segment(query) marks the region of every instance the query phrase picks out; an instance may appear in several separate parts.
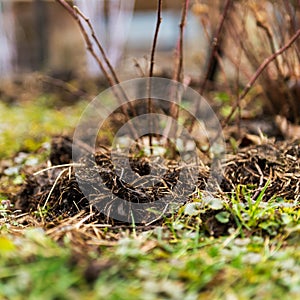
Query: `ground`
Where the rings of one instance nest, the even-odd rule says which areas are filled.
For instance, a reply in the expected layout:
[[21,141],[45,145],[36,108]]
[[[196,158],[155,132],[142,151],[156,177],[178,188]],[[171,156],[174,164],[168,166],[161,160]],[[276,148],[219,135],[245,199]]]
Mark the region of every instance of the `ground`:
[[[69,106],[54,106],[46,96],[14,105],[1,103],[0,118],[5,121],[1,124],[2,140],[0,174],[1,189],[0,222],[0,299],[34,299],[292,299],[300,299],[300,263],[299,234],[300,224],[299,201],[299,173],[300,163],[299,142],[277,138],[242,133],[240,139],[227,138],[228,151],[223,163],[224,177],[217,192],[207,202],[202,196],[209,172],[209,164],[197,169],[199,179],[193,193],[182,202],[179,208],[146,224],[132,224],[131,220],[119,222],[99,213],[82,195],[72,169],[70,151],[72,144],[72,132],[81,113],[87,102],[78,102]],[[97,160],[97,169],[106,179],[111,189],[127,193],[128,187],[122,190],[116,177],[109,172],[113,170],[110,159],[102,148]],[[148,172],[149,162],[141,158],[132,157],[132,167],[141,176]],[[163,192],[168,193],[176,176],[176,165],[163,180],[167,183]],[[145,201],[159,197],[157,190],[145,190]],[[131,191],[127,196],[129,202],[141,195]],[[235,125],[225,130],[232,136]]]

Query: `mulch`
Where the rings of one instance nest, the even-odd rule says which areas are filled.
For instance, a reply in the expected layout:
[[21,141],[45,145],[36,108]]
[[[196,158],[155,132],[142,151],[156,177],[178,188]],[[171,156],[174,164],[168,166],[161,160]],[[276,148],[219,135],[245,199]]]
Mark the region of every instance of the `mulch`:
[[[132,225],[132,215],[127,211],[128,217],[125,221],[118,221],[118,215],[120,208],[114,204],[114,199],[119,197],[130,203],[147,203],[151,206],[167,194],[172,194],[181,170],[175,162],[171,160],[164,164],[152,161],[148,158],[129,157],[131,168],[141,180],[140,185],[124,181],[118,174],[115,164],[112,162],[109,149],[105,148],[97,150],[93,160],[88,155],[83,159],[85,164],[89,164],[101,177],[111,195],[109,199],[100,196],[102,191],[97,191],[94,198],[87,200],[81,188],[86,185],[77,183],[81,180],[91,188],[97,190],[99,182],[86,169],[76,177],[71,162],[71,139],[67,137],[55,137],[52,142],[52,148],[50,156],[51,163],[55,168],[46,168],[35,174],[28,176],[26,182],[21,190],[15,197],[16,208],[26,212],[42,211],[46,209],[47,213],[43,221],[50,228],[64,220],[71,219],[79,215],[86,223],[119,227]],[[242,185],[252,186],[253,190],[252,200],[257,198],[262,189],[268,184],[263,201],[268,201],[276,196],[289,200],[299,201],[300,155],[299,141],[289,142],[285,141],[275,142],[271,140],[266,140],[260,145],[254,145],[241,149],[237,154],[227,154],[222,164],[223,178],[213,196],[228,200],[228,195],[236,190],[237,186]],[[210,166],[198,166],[192,172],[197,172],[198,180],[192,190],[200,192],[206,190],[210,172]],[[152,186],[142,187],[143,176],[148,174],[153,167],[164,171],[157,183]],[[145,227],[162,223],[160,217],[152,222],[138,224]],[[192,200],[192,196],[181,199],[177,204],[182,205]],[[147,219],[147,212],[142,209],[138,213]],[[161,211],[166,204],[162,202]]]

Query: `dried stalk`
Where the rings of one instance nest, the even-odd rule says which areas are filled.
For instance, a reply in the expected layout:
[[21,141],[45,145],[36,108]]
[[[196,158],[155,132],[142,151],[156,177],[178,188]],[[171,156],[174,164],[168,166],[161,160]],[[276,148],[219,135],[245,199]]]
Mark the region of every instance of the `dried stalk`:
[[96,61],[98,64],[100,68],[110,85],[112,87],[115,83],[113,79],[107,71],[102,62],[98,56],[95,52],[91,41],[79,17],[79,15],[76,10],[72,7],[64,0],[55,0],[60,4],[61,4],[72,17],[77,23],[79,27],[85,41],[87,48],[87,49]]
[[83,12],[76,6],[73,7],[73,8],[80,17],[85,21],[89,28],[91,32],[91,35],[97,46],[108,68],[112,75],[115,84],[121,83],[120,82],[113,67],[112,66],[99,40],[96,35],[93,27],[91,23],[89,18],[83,14]]
[[[174,71],[174,74],[173,79],[178,82],[182,82],[183,80],[183,48],[184,28],[186,24],[187,12],[187,11],[189,4],[189,0],[184,0],[183,3],[181,18],[181,21],[179,25],[180,30],[179,35],[179,39],[177,47],[176,56],[176,67]],[[177,94],[178,91],[174,91],[176,95],[172,95],[174,99],[178,100],[178,102],[177,103],[173,102],[171,104],[171,115],[176,121],[178,118],[179,112],[180,98]]]
[[177,57],[177,70],[176,68],[174,79],[179,82],[182,82],[183,78],[183,46],[184,30],[185,24],[186,26],[187,11],[189,4],[189,0],[185,0],[183,3],[183,5],[181,17],[181,21],[179,25],[180,31],[179,41],[178,43],[177,50],[178,48]]
[[157,16],[155,32],[154,36],[153,41],[151,52],[150,68],[149,73],[149,77],[153,77],[153,72],[155,61],[155,56],[156,48],[158,37],[160,26],[160,25],[162,21],[161,13],[162,11],[162,0],[158,0],[157,9]]
[[[89,18],[84,15],[79,9],[78,7],[74,6],[74,8],[78,14],[82,17],[87,24],[91,32],[91,35],[97,46],[111,74],[114,81],[114,84],[119,84],[120,82],[116,73],[107,56],[104,49],[101,44],[95,33],[95,31],[91,23]],[[119,86],[120,91],[123,97],[130,107],[131,110],[134,116],[136,116],[136,113],[134,108],[128,98],[124,90]]]
[[[173,80],[178,82],[182,82],[183,77],[182,73],[183,67],[183,46],[184,28],[186,24],[187,11],[189,3],[189,0],[183,0],[183,4],[181,16],[181,20],[179,26],[180,30],[179,34],[179,38],[176,50],[176,66],[174,72]],[[170,104],[170,115],[174,120],[178,121],[179,112],[180,96],[178,95],[178,91],[175,84],[175,87],[171,87],[170,94],[170,99],[172,100]],[[163,144],[168,144],[167,137],[171,137],[176,138],[176,134],[177,128],[172,130],[172,121],[166,123],[166,127],[163,134],[164,136],[162,140]],[[175,150],[169,144],[169,148],[173,150],[173,156],[175,156]]]
[[256,71],[251,78],[241,93],[239,97],[237,102],[226,119],[224,121],[222,124],[223,129],[226,126],[238,107],[238,103],[243,99],[244,99],[258,78],[271,62],[275,60],[278,56],[282,54],[293,45],[294,42],[299,38],[300,34],[300,28],[290,39],[284,46],[279,49],[274,53],[263,61],[263,62]]
[[[155,31],[151,52],[150,68],[149,73],[149,78],[153,77],[153,72],[155,61],[155,56],[156,48],[158,37],[160,26],[160,25],[162,21],[161,13],[162,9],[162,0],[158,0],[157,5],[157,18]],[[149,80],[148,89],[148,100],[147,104],[148,110],[148,114],[151,114],[153,111],[153,105],[151,95],[151,79]],[[149,132],[150,130],[149,139],[150,152],[152,155],[153,151],[152,134],[151,132],[153,127],[153,121],[151,117],[149,119]]]

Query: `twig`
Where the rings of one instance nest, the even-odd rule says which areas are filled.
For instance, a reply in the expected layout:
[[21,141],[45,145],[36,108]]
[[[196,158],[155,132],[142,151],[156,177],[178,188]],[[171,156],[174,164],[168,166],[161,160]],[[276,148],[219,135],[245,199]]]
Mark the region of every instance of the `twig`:
[[[176,62],[174,71],[173,80],[178,82],[182,82],[183,78],[183,46],[184,28],[186,24],[187,12],[189,4],[189,0],[183,0],[183,4],[181,16],[181,20],[179,26],[179,38],[178,43],[176,49]],[[170,94],[171,103],[170,104],[170,115],[176,122],[179,115],[180,95],[178,93],[177,84],[171,87]],[[172,128],[172,121],[168,122],[164,131],[163,143],[168,142],[166,137],[170,137],[171,132]],[[176,134],[177,128],[175,128],[174,131],[173,138],[176,138]],[[173,148],[170,149],[174,150]]]
[[104,66],[97,54],[95,52],[91,41],[79,17],[79,15],[76,10],[72,7],[64,0],[56,0],[58,3],[62,5],[73,18],[77,23],[79,27],[85,41],[88,50],[94,58],[98,64],[101,70],[111,86],[113,86],[115,83],[113,79],[107,71]]
[[112,75],[114,82],[114,83],[118,84],[120,82],[115,71],[110,62],[106,54],[104,49],[101,44],[95,33],[95,31],[91,23],[89,18],[86,16],[84,14],[77,6],[73,6],[73,8],[80,17],[82,17],[88,26],[91,32],[91,35],[97,46],[108,68]]
[[[55,0],[64,7],[77,23],[79,27],[84,39],[88,50],[91,54],[98,64],[101,70],[108,81],[121,107],[123,113],[128,121],[129,119],[128,113],[126,108],[123,104],[122,97],[126,100],[133,114],[135,114],[135,111],[132,105],[124,91],[120,85],[118,86],[118,90],[121,91],[122,96],[117,92],[115,84],[119,84],[119,81],[99,41],[96,36],[93,28],[88,18],[84,16],[82,12],[76,7],[71,6],[64,0]],[[100,51],[107,66],[112,74],[112,77],[104,66],[101,60],[94,50],[93,45],[90,38],[83,25],[80,19],[81,16],[87,23],[91,31],[92,36],[96,43]],[[136,131],[133,126],[131,122],[129,122],[129,127],[131,132],[136,139],[138,138]]]
[[[176,63],[176,67],[174,71],[174,75],[173,79],[178,82],[182,82],[183,78],[183,44],[184,32],[184,28],[186,24],[187,11],[189,3],[189,0],[184,0],[183,3],[181,18],[181,21],[179,25],[180,30],[179,35],[179,39],[177,47],[176,55],[177,59]],[[180,101],[180,97],[174,97],[174,99],[178,99],[179,103],[172,102],[171,107],[171,115],[176,121],[178,118]],[[174,92],[177,93],[177,90]]]
[[[91,35],[97,46],[108,68],[112,75],[114,82],[114,84],[118,84],[121,82],[120,81],[115,71],[106,54],[104,49],[101,44],[95,33],[95,31],[91,23],[89,18],[83,14],[83,12],[76,6],[72,7],[84,20],[87,24],[91,32]],[[131,110],[134,116],[136,116],[136,113],[134,108],[121,86],[118,87],[123,97],[130,107]]]
[[[158,0],[157,5],[157,17],[156,26],[151,53],[150,65],[149,76],[150,78],[153,77],[153,72],[155,60],[155,55],[158,36],[159,31],[161,22],[162,20],[161,16],[162,6],[162,0]],[[147,104],[148,110],[148,114],[151,114],[153,111],[153,105],[151,95],[151,79],[149,80],[148,89],[148,100]],[[149,144],[151,156],[153,154],[152,133],[153,121],[151,117],[149,119],[149,132],[150,130],[149,139]]]
[[86,216],[77,223],[74,225],[74,228],[78,230],[83,224],[84,226],[84,222],[91,218],[96,214],[94,213],[92,213]]
[[83,164],[77,163],[68,163],[70,164],[65,164],[52,166],[45,168],[34,173],[33,172],[33,176],[36,176],[46,171],[59,168],[71,167],[75,167],[78,166],[78,167],[83,166]]
[[201,17],[200,20],[201,24],[203,28],[205,37],[207,42],[210,43],[210,39],[211,41],[209,31],[207,24],[208,25],[206,21],[205,21],[203,17]]
[[179,82],[182,82],[183,78],[183,46],[184,30],[185,24],[186,26],[187,11],[189,4],[189,0],[184,0],[183,5],[181,19],[181,21],[179,25],[180,30],[180,34],[178,44],[178,48],[177,46],[178,51],[177,55],[178,59],[177,66],[177,70],[176,68],[174,79]]
[[45,207],[46,207],[49,200],[52,194],[52,193],[58,182],[58,181],[63,174],[70,169],[68,168],[64,169],[58,174],[58,175],[54,183],[51,188],[47,197],[43,206],[43,209],[45,209]]
[[153,72],[155,61],[155,55],[157,42],[160,25],[162,21],[161,13],[162,9],[162,0],[158,0],[157,9],[157,14],[156,27],[153,42],[151,52],[150,68],[149,73],[149,77],[153,77]]
[[241,93],[236,104],[233,107],[230,113],[227,117],[222,124],[223,129],[226,126],[238,107],[238,102],[242,100],[248,93],[253,86],[257,79],[270,63],[292,46],[295,41],[299,38],[300,34],[300,28],[285,45],[279,49],[274,53],[263,61],[263,62],[256,71],[251,78]]

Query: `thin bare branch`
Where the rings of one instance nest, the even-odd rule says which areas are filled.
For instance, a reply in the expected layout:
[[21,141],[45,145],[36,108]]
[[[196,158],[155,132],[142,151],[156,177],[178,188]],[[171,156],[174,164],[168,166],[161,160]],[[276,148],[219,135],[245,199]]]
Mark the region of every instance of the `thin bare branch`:
[[[179,25],[180,30],[179,33],[179,38],[177,47],[176,52],[176,67],[174,71],[174,75],[173,78],[175,81],[182,82],[183,80],[183,48],[184,30],[185,24],[186,26],[187,11],[189,4],[189,0],[184,0],[183,3],[181,18],[181,21]],[[179,112],[179,108],[180,102],[176,103],[172,101],[171,110],[171,115],[176,121],[178,118]],[[176,100],[180,101],[180,97],[177,96],[179,95],[173,95]],[[175,93],[179,92],[176,89]]]
[[[182,4],[182,8],[181,19],[179,26],[179,38],[178,43],[176,49],[175,66],[173,78],[174,81],[181,82],[183,81],[183,48],[184,28],[186,24],[187,12],[189,4],[189,0],[183,0]],[[175,120],[177,120],[179,115],[180,95],[178,95],[178,90],[175,85],[174,87],[171,87],[170,94],[170,99],[172,99],[170,107],[170,116]],[[168,122],[164,131],[164,135],[163,142],[166,143],[167,141],[165,137],[168,136],[173,136],[175,139],[177,130],[176,128],[172,130],[172,121]]]
[[100,68],[110,85],[111,87],[115,84],[113,79],[107,71],[104,66],[102,62],[98,56],[95,52],[91,41],[79,17],[79,15],[75,9],[71,6],[64,0],[56,0],[58,3],[62,5],[73,18],[77,23],[79,27],[85,41],[87,49],[91,54],[96,61]]
[[177,53],[177,67],[175,71],[174,78],[176,81],[181,82],[182,82],[183,78],[183,46],[184,30],[185,24],[186,26],[187,11],[189,4],[189,0],[184,0],[183,5],[181,17],[181,21],[179,26],[180,30],[179,41],[178,40]]
[[[101,44],[95,33],[95,31],[91,23],[89,18],[83,14],[83,13],[77,6],[73,6],[74,10],[82,17],[87,24],[91,32],[91,35],[97,46],[102,56],[104,61],[106,64],[111,74],[114,81],[114,84],[118,84],[121,82],[120,81],[115,71],[106,54],[104,49]],[[135,109],[129,100],[125,92],[122,88],[123,87],[119,86],[119,90],[120,90],[122,96],[128,104],[131,110],[133,115],[136,116],[136,112]]]
[[158,0],[157,9],[157,16],[155,32],[154,36],[153,41],[151,52],[150,67],[149,73],[149,77],[153,77],[153,72],[155,61],[155,55],[157,43],[159,31],[160,29],[160,25],[162,21],[161,13],[162,11],[162,0]]
[[[125,106],[123,105],[124,103],[123,98],[129,106],[133,114],[135,115],[135,111],[124,90],[119,85],[116,90],[116,84],[120,83],[116,74],[111,64],[110,63],[104,50],[95,34],[94,30],[89,20],[77,7],[73,7],[64,0],[55,0],[64,7],[77,23],[85,41],[87,49],[93,57],[99,66],[102,72],[111,86],[114,93],[121,107],[123,113],[128,121],[129,116]],[[80,17],[84,19],[87,23],[91,31],[91,34],[98,47],[105,62],[112,76],[109,73],[102,62],[100,58],[95,51],[91,40],[81,21]],[[129,121],[130,130],[134,137],[138,139],[135,129]]]
[[[158,37],[160,26],[162,19],[161,15],[162,9],[162,0],[158,0],[157,3],[157,16],[155,32],[154,36],[153,41],[151,52],[150,66],[149,75],[150,78],[153,77],[153,72],[155,61],[155,55]],[[153,111],[153,105],[151,95],[151,80],[149,81],[148,90],[148,100],[147,104],[148,112],[150,115]],[[150,152],[152,155],[153,151],[152,135],[151,133],[153,125],[153,121],[151,117],[149,119],[149,127],[150,131],[149,140]]]

